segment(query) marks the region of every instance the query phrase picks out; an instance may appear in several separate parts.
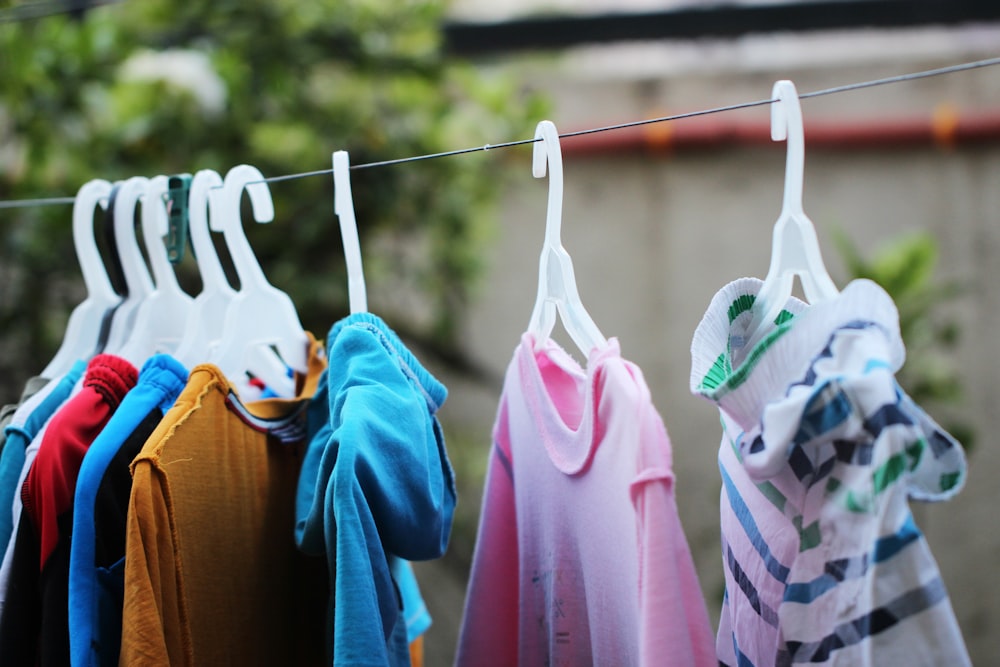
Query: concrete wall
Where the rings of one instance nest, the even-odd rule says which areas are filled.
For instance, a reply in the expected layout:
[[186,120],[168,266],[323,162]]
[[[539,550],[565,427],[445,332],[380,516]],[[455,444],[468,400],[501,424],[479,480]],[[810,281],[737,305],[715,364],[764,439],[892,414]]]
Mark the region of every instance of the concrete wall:
[[[605,335],[619,337],[623,354],[641,366],[672,437],[680,511],[713,616],[722,584],[718,531],[719,480],[716,457],[720,433],[716,408],[688,392],[691,335],[715,291],[734,278],[767,273],[771,230],[781,205],[785,159],[784,145],[734,146],[656,156],[636,153],[574,156],[566,141],[563,237],[574,262],[581,298]],[[918,521],[927,534],[976,664],[992,662],[1000,621],[1000,580],[988,574],[1000,549],[995,480],[1000,473],[1000,451],[989,436],[1000,428],[993,383],[1000,365],[994,349],[1000,309],[1000,142],[945,148],[928,144],[902,149],[809,149],[808,123],[890,118],[929,113],[946,102],[963,111],[1000,111],[1000,67],[804,101],[807,130],[804,204],[815,224],[828,267],[841,287],[845,276],[831,237],[838,228],[866,251],[911,232],[928,231],[940,242],[939,279],[958,279],[969,287],[965,295],[947,306],[962,328],[963,340],[955,361],[964,378],[966,398],[958,413],[973,423],[980,439],[971,456],[968,485],[956,500],[917,511]],[[769,97],[774,80],[791,77],[801,92],[988,57],[984,44],[1000,44],[990,31],[969,30],[880,36],[786,38],[728,43],[579,50],[552,61],[515,63],[524,84],[548,91],[555,99],[551,119],[564,131]],[[501,376],[532,311],[545,218],[546,183],[530,178],[529,148],[502,199],[499,234],[489,254],[489,274],[465,324],[469,353]],[[481,434],[483,463],[500,388],[465,387],[456,379],[442,417],[451,428]],[[442,609],[431,596],[432,609],[440,618],[428,657],[454,642],[455,602]],[[737,113],[766,123],[767,107]],[[466,496],[459,502],[478,507],[480,498]],[[571,350],[566,335],[556,335]]]

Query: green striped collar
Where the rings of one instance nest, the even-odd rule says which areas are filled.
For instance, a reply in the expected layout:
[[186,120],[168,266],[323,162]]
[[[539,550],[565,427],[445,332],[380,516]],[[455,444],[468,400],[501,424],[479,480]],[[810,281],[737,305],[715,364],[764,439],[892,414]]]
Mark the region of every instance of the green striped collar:
[[888,294],[874,282],[867,280],[854,280],[835,298],[811,306],[794,297],[790,298],[767,334],[739,362],[739,344],[745,337],[754,301],[763,283],[757,278],[741,278],[726,285],[716,294],[696,330],[692,341],[692,366],[690,386],[692,392],[718,404],[745,429],[756,424],[766,403],[784,394],[788,385],[800,379],[813,359],[822,349],[833,330],[853,320],[862,319],[879,323],[892,333],[893,372],[903,365],[904,351],[899,332],[897,309]]

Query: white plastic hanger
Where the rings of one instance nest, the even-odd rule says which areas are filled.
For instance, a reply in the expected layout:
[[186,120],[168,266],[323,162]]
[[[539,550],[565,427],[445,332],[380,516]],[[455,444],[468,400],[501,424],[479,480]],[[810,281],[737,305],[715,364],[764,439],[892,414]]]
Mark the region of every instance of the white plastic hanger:
[[137,307],[133,328],[119,355],[139,367],[148,357],[160,352],[174,352],[183,336],[192,309],[193,299],[179,287],[163,238],[168,234],[168,214],[165,200],[168,190],[168,176],[160,175],[149,180],[144,191],[142,210],[142,228],[144,243],[155,281],[155,288]]
[[342,150],[333,153],[332,158],[335,193],[335,212],[338,217],[347,267],[350,313],[367,312],[367,301],[361,254],[351,188],[349,153]]
[[[203,288],[194,300],[183,337],[173,356],[189,369],[209,360],[211,350],[223,334],[227,310],[237,293],[226,277],[211,236],[208,213],[214,217],[224,215],[222,199],[223,178],[215,170],[205,169],[196,173],[192,179],[189,194],[189,232]],[[254,348],[254,359],[251,365],[252,371],[266,382],[288,382],[287,368],[270,348]],[[237,385],[245,394],[249,388],[237,380]]]
[[563,191],[563,178],[561,149],[557,129],[551,121],[543,120],[537,126],[535,136],[537,140],[533,147],[533,175],[537,178],[544,178],[548,169],[549,185],[545,238],[540,258],[538,291],[528,330],[534,336],[537,348],[550,337],[558,313],[567,332],[582,352],[587,355],[596,347],[605,346],[606,340],[584,307],[578,294],[571,258],[561,243],[561,226]]
[[40,375],[46,378],[54,378],[66,373],[77,359],[88,359],[95,353],[104,315],[121,300],[113,288],[96,244],[94,225],[94,211],[97,206],[105,209],[112,186],[107,180],[94,179],[86,183],[79,189],[74,202],[73,215],[73,236],[75,249],[88,295],[71,313],[61,346]]
[[[309,342],[291,299],[268,282],[252,250],[242,225],[240,213],[240,202],[244,189],[249,193],[255,219],[262,223],[272,221],[274,213],[270,192],[260,171],[250,165],[238,165],[229,170],[225,178],[222,195],[223,215],[212,217],[211,224],[213,229],[224,233],[227,245],[240,281],[240,289],[227,310],[221,343],[212,356],[213,360],[229,378],[240,381],[259,356],[253,349],[260,346],[274,346],[287,366],[298,373],[306,373]],[[260,378],[280,397],[294,394],[294,381],[289,377],[277,378]]]
[[804,160],[804,133],[801,109],[797,92],[792,81],[782,80],[774,84],[772,96],[778,100],[771,105],[771,134],[774,141],[786,140],[787,152],[783,207],[773,230],[771,263],[763,285],[755,300],[743,350],[747,353],[764,337],[791,295],[795,275],[799,276],[806,299],[812,304],[835,297],[839,293],[824,264],[814,226],[804,212],[802,203]]
[[103,351],[115,354],[120,352],[129,338],[134,326],[136,312],[141,302],[153,292],[153,283],[138,244],[134,221],[135,209],[147,186],[148,178],[136,176],[125,181],[120,185],[114,204],[114,234],[127,290],[127,294],[115,311],[112,319],[110,333]]
[[192,179],[189,194],[189,232],[203,288],[195,299],[184,335],[174,355],[183,364],[189,368],[208,360],[211,347],[222,335],[227,309],[237,294],[226,278],[211,237],[208,214],[209,207],[213,218],[222,214],[222,206],[219,200],[224,179],[214,170],[206,169],[197,172]]

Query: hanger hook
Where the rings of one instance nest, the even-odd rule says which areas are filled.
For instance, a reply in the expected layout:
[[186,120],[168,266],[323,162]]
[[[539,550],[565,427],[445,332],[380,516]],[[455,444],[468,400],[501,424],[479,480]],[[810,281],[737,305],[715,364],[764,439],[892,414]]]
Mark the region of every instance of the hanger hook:
[[563,191],[563,167],[559,135],[553,121],[543,120],[537,124],[535,135],[536,141],[533,146],[533,177],[544,178],[548,171],[549,193],[547,209],[546,242],[555,246],[560,246]]
[[[107,313],[118,303],[120,298],[113,286],[106,266],[97,245],[95,221],[95,210],[108,208],[112,185],[108,180],[94,179],[81,186],[73,202],[72,227],[74,244],[87,292],[86,298],[74,308],[69,318],[62,343],[53,358],[41,373],[42,378],[55,378],[65,373],[77,359],[87,358],[105,345],[102,334]],[[108,259],[112,266],[117,259],[116,251],[112,247]],[[102,210],[102,221],[105,214]]]
[[79,189],[75,199],[73,213],[73,234],[74,244],[88,294],[98,296],[114,302],[118,297],[111,284],[106,268],[99,252],[95,236],[94,213],[96,206],[107,209],[107,201],[112,185],[107,180],[95,179],[86,183]]
[[789,80],[779,80],[773,85],[772,98],[778,100],[771,105],[771,136],[774,141],[786,141],[787,150],[783,212],[787,214],[803,214],[802,198],[803,194],[804,148],[804,132],[802,115],[799,97],[793,82]]
[[[121,184],[114,203],[114,233],[118,251],[121,257],[123,272],[128,295],[133,301],[140,300],[152,292],[153,288],[152,279],[139,247],[134,220],[135,210],[147,186],[148,179],[141,176],[135,176],[128,179]],[[153,205],[144,201],[143,206]]]
[[165,287],[172,287],[177,285],[175,272],[169,261],[165,244],[163,239],[168,233],[168,215],[164,198],[167,192],[168,176],[158,175],[148,180],[144,192],[141,220],[141,228],[148,261],[152,269],[156,289],[161,290]]
[[240,206],[243,190],[247,191],[250,197],[254,218],[259,224],[273,221],[274,209],[269,189],[261,172],[255,166],[244,164],[232,167],[227,173],[224,180],[222,198],[224,214],[211,217],[210,223],[214,231],[222,231],[240,281],[241,291],[248,285],[263,286],[269,284],[247,238],[241,219]]
[[189,231],[196,261],[203,285],[201,290],[207,293],[222,292],[226,294],[235,293],[227,280],[211,237],[209,224],[209,209],[213,220],[223,216],[221,199],[223,193],[222,188],[224,184],[222,177],[215,171],[210,169],[204,169],[197,172],[192,179],[189,195]]
[[362,260],[350,179],[350,163],[348,151],[338,150],[333,153],[332,160],[335,195],[334,207],[339,223],[348,275],[349,307],[352,314],[356,313],[367,312],[366,288],[363,273]]

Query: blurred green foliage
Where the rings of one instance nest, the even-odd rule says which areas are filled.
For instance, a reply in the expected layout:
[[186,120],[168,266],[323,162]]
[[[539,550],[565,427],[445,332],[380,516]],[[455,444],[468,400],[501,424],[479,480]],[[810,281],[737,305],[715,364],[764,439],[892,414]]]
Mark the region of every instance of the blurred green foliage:
[[[943,409],[962,404],[962,376],[949,355],[959,344],[961,331],[958,323],[947,311],[947,307],[962,291],[960,284],[938,280],[934,276],[938,258],[938,244],[930,234],[916,233],[899,238],[872,253],[870,258],[865,258],[845,234],[835,235],[835,241],[851,278],[867,278],[882,286],[893,299],[898,309],[901,335],[906,347],[906,362],[897,375],[900,385],[920,405],[932,404]],[[941,424],[969,450],[973,444],[974,433],[970,424],[961,418],[950,417]]]
[[[498,74],[444,59],[439,32],[445,7],[442,0],[313,0],[217,0],[209,4],[143,0],[89,10],[81,20],[60,16],[0,25],[0,200],[73,194],[86,180],[214,170],[223,174],[235,164],[253,163],[266,177],[328,168],[333,150],[348,149],[354,165],[529,137],[545,110],[539,98]],[[493,153],[351,171],[371,309],[385,316],[396,329],[446,351],[455,339],[460,314],[480,272],[483,246],[491,238],[493,198],[505,169],[503,156]],[[70,309],[85,296],[70,236],[70,206],[0,210],[0,381],[8,399],[16,394],[25,377],[43,367],[60,343]],[[270,280],[292,296],[305,326],[320,336],[347,311],[347,283],[333,203],[332,177],[325,175],[272,184],[276,215],[274,223],[257,226],[244,214],[248,237]],[[182,283],[194,294],[200,288],[192,259],[180,264]]]

